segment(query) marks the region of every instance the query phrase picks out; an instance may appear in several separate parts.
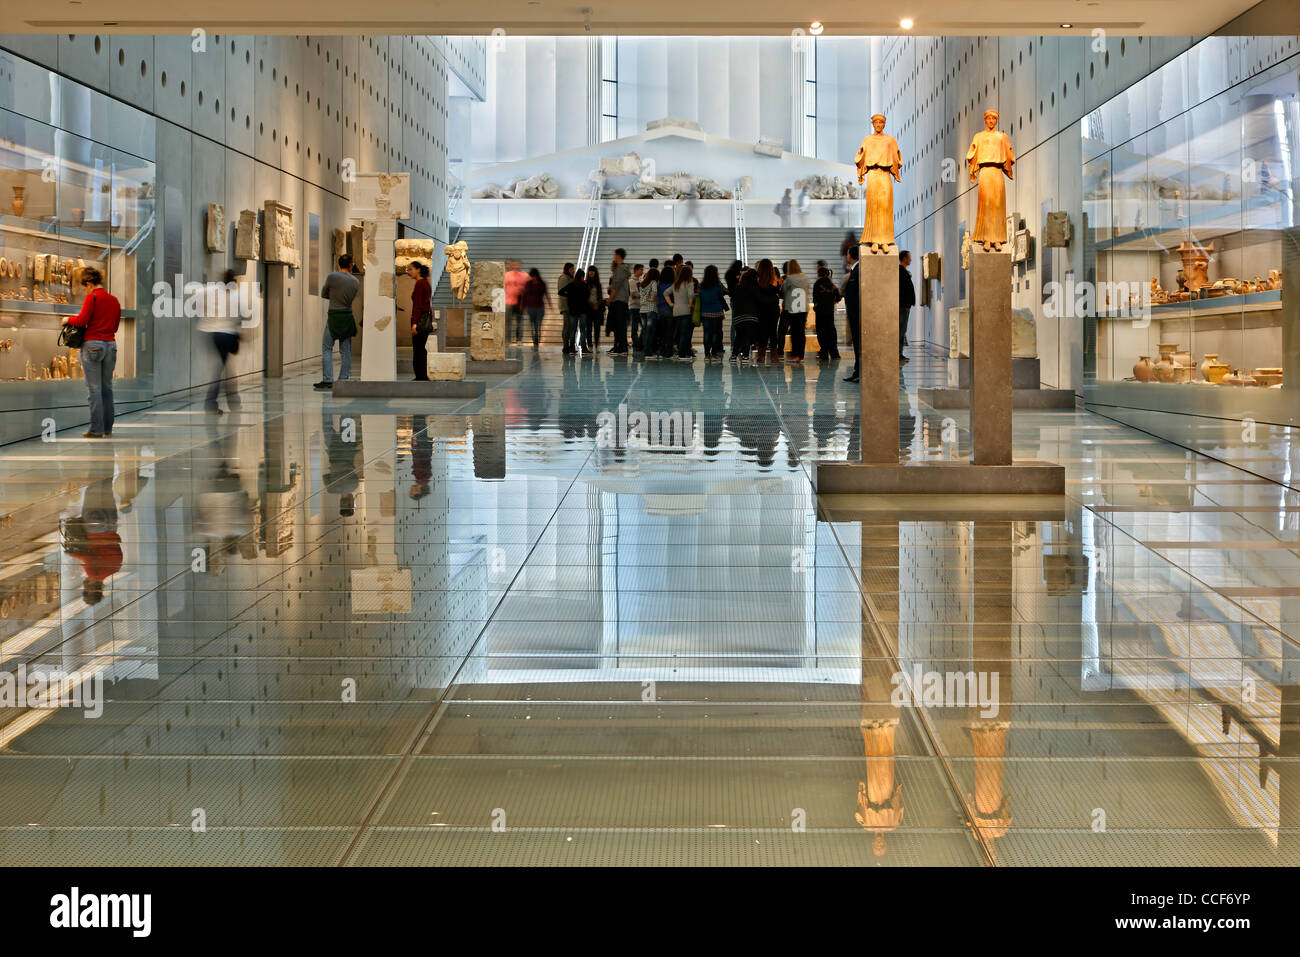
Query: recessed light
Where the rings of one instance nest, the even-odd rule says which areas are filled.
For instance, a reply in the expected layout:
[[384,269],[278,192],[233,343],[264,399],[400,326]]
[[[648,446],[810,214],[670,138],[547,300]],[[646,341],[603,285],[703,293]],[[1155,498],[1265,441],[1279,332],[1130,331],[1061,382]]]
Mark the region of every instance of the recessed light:
[[1064,29],[1071,29],[1074,25],[1070,23],[1060,23],[1060,27]]
[[900,20],[900,27],[905,30],[909,30],[913,28],[914,24],[914,19],[910,18],[904,18]]
[[813,36],[819,35],[823,32],[824,28],[823,24],[819,21],[813,21],[810,25],[809,31]]

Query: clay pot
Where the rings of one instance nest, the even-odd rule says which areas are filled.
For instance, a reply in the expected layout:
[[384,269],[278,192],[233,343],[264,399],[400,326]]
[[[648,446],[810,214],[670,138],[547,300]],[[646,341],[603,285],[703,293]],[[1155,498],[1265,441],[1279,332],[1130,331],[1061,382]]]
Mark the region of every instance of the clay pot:
[[1154,367],[1148,356],[1141,356],[1139,361],[1133,368],[1133,375],[1136,380],[1142,382],[1152,382],[1155,376]]
[[1230,368],[1227,364],[1217,363],[1217,362],[1209,365],[1208,371],[1205,373],[1207,381],[1216,384],[1221,384]]
[[1156,380],[1163,383],[1169,383],[1174,381],[1175,375],[1176,365],[1169,354],[1161,355],[1159,360],[1154,367],[1154,372]]
[[1174,370],[1174,382],[1180,384],[1190,383],[1192,381],[1194,372],[1193,368],[1189,365],[1176,364]]
[[1203,362],[1200,365],[1199,370],[1202,378],[1208,381],[1210,380],[1209,371],[1210,367],[1218,363],[1218,354],[1205,354]]
[[1223,385],[1234,386],[1241,386],[1242,384],[1241,377],[1236,369],[1235,369],[1224,375],[1221,381]]
[[1178,349],[1178,343],[1160,343],[1158,346],[1158,355],[1161,359],[1167,356],[1172,356]]
[[1194,292],[1201,287],[1209,284],[1208,275],[1208,262],[1209,256],[1214,250],[1213,240],[1206,245],[1185,241],[1176,250],[1179,254],[1182,262],[1185,286],[1187,290]]
[[25,209],[25,187],[21,186],[13,186],[12,212],[14,216],[19,217],[23,216]]

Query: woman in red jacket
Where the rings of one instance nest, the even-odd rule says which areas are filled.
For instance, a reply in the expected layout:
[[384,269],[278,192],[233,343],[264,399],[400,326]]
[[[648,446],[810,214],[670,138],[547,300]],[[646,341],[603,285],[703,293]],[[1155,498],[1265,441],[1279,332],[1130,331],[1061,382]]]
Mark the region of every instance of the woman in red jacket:
[[117,353],[115,335],[120,323],[121,309],[119,301],[102,287],[103,278],[99,270],[89,267],[82,270],[81,282],[87,293],[80,312],[65,321],[69,325],[84,328],[85,334],[80,356],[88,391],[90,416],[89,430],[82,435],[87,438],[100,438],[111,435],[114,421],[112,382]]
[[412,292],[411,314],[412,356],[414,376],[415,381],[427,381],[427,350],[428,338],[435,330],[431,301],[432,290],[429,279],[430,271],[429,266],[414,261],[408,264],[408,275],[415,280]]

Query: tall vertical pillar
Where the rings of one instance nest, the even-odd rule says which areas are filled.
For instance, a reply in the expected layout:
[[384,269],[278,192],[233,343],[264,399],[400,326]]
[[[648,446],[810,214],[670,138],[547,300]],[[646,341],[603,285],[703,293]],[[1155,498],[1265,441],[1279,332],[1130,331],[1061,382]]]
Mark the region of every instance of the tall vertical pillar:
[[1011,255],[1006,252],[995,253],[972,250],[970,267],[971,419],[974,465],[1012,465],[1012,358],[1011,335]]
[[860,307],[859,365],[861,397],[861,461],[865,463],[898,465],[899,461],[899,363],[897,351],[899,303],[899,257],[897,253],[870,253],[866,245],[860,247],[859,285]]
[[395,320],[395,301],[393,295],[385,295],[381,287],[381,281],[391,294],[395,280],[392,270],[393,250],[397,232],[396,219],[365,220],[364,226],[366,238],[366,266],[362,284],[363,310],[365,319],[364,342],[361,360],[361,380],[366,381],[392,381],[396,379],[397,324]]

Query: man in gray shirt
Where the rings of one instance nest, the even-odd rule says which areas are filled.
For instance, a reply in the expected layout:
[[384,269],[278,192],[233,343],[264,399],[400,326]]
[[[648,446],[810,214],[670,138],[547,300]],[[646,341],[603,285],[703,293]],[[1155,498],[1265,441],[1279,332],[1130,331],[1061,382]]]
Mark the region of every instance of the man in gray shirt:
[[349,378],[352,360],[351,338],[356,335],[357,329],[352,307],[359,291],[359,280],[352,273],[352,258],[345,254],[338,258],[338,270],[329,274],[321,287],[320,294],[329,304],[322,342],[322,380],[314,384],[316,390],[331,390],[333,382],[333,346],[335,341],[339,342],[340,358],[340,379],[345,380]]
[[631,268],[624,262],[626,254],[624,249],[620,248],[615,250],[611,268],[608,302],[609,306],[609,324],[613,331],[614,339],[613,348],[608,352],[612,355],[625,357],[628,353],[627,328],[630,290]]

